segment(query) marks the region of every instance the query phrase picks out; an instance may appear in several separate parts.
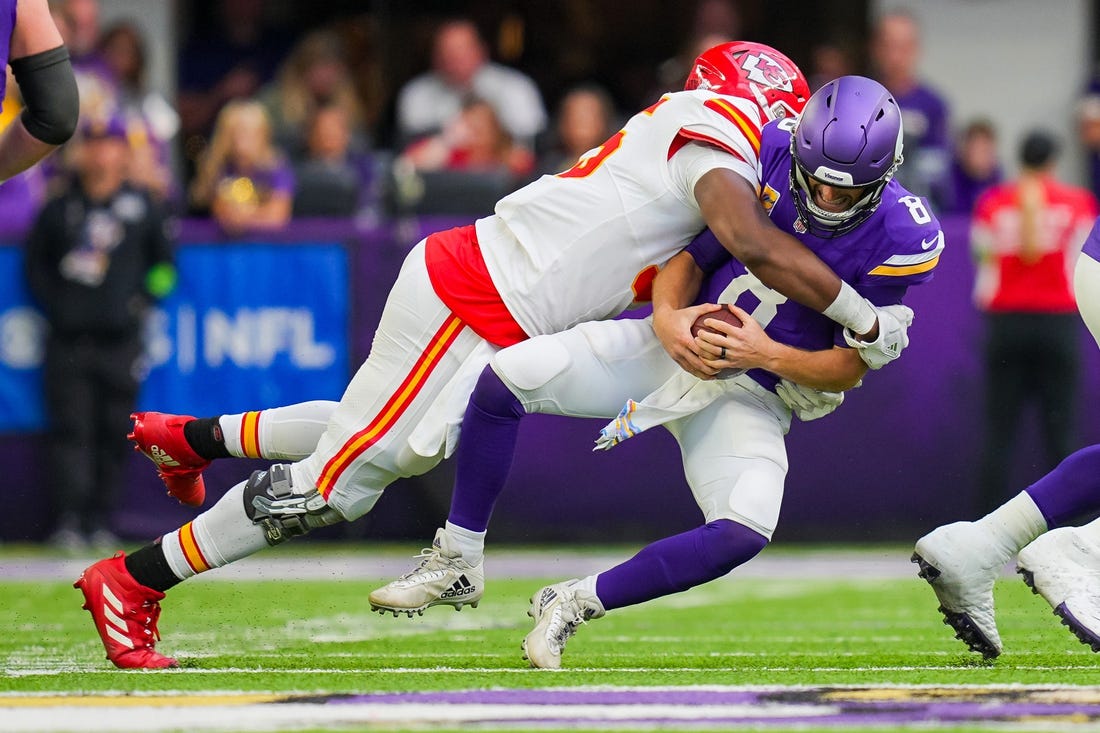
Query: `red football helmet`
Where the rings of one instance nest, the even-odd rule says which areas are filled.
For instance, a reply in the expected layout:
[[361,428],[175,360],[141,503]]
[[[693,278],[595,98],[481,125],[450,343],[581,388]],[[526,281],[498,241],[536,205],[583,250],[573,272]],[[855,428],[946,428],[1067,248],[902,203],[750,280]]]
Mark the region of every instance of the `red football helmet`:
[[764,44],[736,41],[713,46],[697,58],[685,84],[685,90],[702,89],[715,91],[720,94],[739,97],[756,102],[768,120],[798,115],[810,98],[810,89],[805,77],[798,67],[782,53]]

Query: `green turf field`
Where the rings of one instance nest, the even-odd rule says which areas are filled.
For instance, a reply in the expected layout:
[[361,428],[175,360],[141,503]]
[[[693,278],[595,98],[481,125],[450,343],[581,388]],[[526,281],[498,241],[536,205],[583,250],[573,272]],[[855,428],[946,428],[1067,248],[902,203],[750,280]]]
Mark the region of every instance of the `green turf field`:
[[[284,696],[472,690],[676,688],[752,687],[837,688],[983,685],[1035,687],[1081,686],[1087,700],[1100,705],[1100,666],[1098,658],[1060,626],[1048,607],[1019,580],[1005,577],[997,586],[998,621],[1007,652],[992,663],[966,651],[940,619],[932,592],[917,576],[867,580],[844,576],[800,578],[730,578],[642,606],[619,610],[582,628],[568,646],[562,671],[530,670],[521,657],[520,641],[530,628],[527,598],[544,583],[538,579],[491,580],[488,593],[478,609],[436,608],[413,620],[371,613],[365,597],[378,581],[356,577],[278,582],[249,580],[188,582],[171,591],[162,608],[160,651],[178,657],[183,668],[164,672],[122,672],[108,664],[78,591],[60,580],[0,581],[0,708],[75,694],[85,703],[139,695],[157,705],[157,695],[244,693]],[[1100,719],[1084,712],[1070,721],[1082,731]],[[266,730],[357,729],[301,726]],[[170,730],[170,721],[162,720],[149,730]],[[975,730],[946,724],[935,730]],[[5,552],[0,563],[19,562]],[[820,730],[847,730],[832,724]]]

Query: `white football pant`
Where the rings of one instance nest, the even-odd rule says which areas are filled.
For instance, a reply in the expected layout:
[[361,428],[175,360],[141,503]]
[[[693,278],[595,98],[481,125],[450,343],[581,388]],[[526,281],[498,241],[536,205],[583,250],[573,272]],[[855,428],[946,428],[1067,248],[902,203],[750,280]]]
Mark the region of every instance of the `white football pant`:
[[[707,522],[727,518],[756,530],[770,539],[778,520],[788,466],[784,438],[790,424],[790,411],[778,397],[743,375],[731,380],[727,393],[698,412],[665,424],[680,445],[687,481]],[[655,336],[649,319],[584,323],[562,333],[536,337],[498,352],[491,361],[492,368],[512,390],[528,412],[580,417],[614,418],[630,398],[641,400],[680,370]]]
[[1100,346],[1100,262],[1087,255],[1082,253],[1077,260],[1074,273],[1074,287],[1075,295],[1081,316],[1096,341]]

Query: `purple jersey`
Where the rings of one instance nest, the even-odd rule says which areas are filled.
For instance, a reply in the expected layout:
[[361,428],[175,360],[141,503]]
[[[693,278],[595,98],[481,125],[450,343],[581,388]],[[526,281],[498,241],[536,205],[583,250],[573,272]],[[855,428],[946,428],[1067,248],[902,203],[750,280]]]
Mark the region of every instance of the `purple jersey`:
[[273,194],[278,193],[294,196],[295,180],[293,172],[289,164],[284,160],[278,158],[271,167],[257,168],[247,172],[239,169],[230,161],[220,177],[222,183],[242,178],[251,180],[253,193],[261,200],[265,200]]
[[1100,218],[1098,218],[1088,236],[1082,248],[1082,252],[1100,263]]
[[[0,0],[0,57],[5,67],[10,60],[10,46],[11,38],[16,22],[16,12],[17,0]],[[6,73],[0,73],[0,103],[4,100],[6,92],[6,83],[7,77]]]
[[902,95],[895,95],[895,99],[902,111],[903,127],[906,139],[906,146],[915,145],[921,148],[932,147],[946,149],[949,145],[949,137],[947,120],[948,116],[946,105],[938,94],[926,86],[918,85]]
[[[886,185],[880,205],[867,221],[848,233],[830,239],[807,233],[798,218],[789,188],[791,123],[780,120],[768,124],[763,130],[760,155],[761,200],[776,227],[795,236],[849,284],[876,305],[899,304],[908,286],[930,281],[945,242],[937,219],[930,211],[925,200],[913,195],[894,180]],[[820,350],[845,345],[841,327],[830,319],[767,288],[738,261],[730,256],[709,230],[703,231],[687,248],[708,276],[704,282],[697,303],[732,303],[752,314],[772,339],[804,350]],[[778,376],[759,369],[748,372],[751,377],[767,388],[774,389]]]

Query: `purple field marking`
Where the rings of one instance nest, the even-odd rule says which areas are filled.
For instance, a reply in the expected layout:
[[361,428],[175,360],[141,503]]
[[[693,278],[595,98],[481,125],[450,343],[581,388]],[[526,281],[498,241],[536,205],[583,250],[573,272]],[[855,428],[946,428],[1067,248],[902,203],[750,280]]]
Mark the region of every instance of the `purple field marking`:
[[[816,725],[858,724],[862,726],[929,722],[1006,721],[1060,719],[1073,716],[1076,722],[1100,721],[1100,693],[1086,696],[1090,700],[1076,703],[1058,700],[1060,689],[974,689],[969,700],[965,689],[947,688],[956,699],[940,700],[926,688],[793,688],[761,690],[661,689],[621,690],[486,690],[358,695],[330,698],[329,704],[414,706],[420,708],[435,706],[531,706],[531,716],[521,721],[510,715],[484,715],[478,722],[545,723],[553,722],[594,723],[607,722],[609,717],[591,714],[591,707],[640,706],[638,716],[612,716],[618,724],[626,721],[656,725],[666,722],[702,726],[725,725],[761,725],[778,726],[811,721]],[[643,709],[652,706],[709,709],[695,724],[678,717],[663,717]],[[874,690],[880,697],[886,689],[893,693],[885,699],[860,699],[860,689]],[[750,708],[757,714],[723,715],[722,707]],[[805,715],[792,714],[791,707],[804,707]],[[766,714],[770,707],[776,715]]]
[[801,728],[857,730],[871,727],[934,730],[940,726],[962,727],[980,723],[1024,723],[1050,730],[1095,730],[1100,716],[1100,687],[985,687],[981,686],[845,687],[707,687],[694,687],[515,690],[493,690],[328,696],[290,696],[268,703],[198,705],[181,695],[179,707],[136,707],[132,704],[84,706],[76,699],[68,709],[69,720],[61,719],[57,705],[5,709],[3,729],[19,733],[73,732],[140,733],[163,730],[224,730],[228,718],[248,722],[239,729],[261,731],[306,726],[370,724],[373,730],[383,725],[417,727],[444,725],[471,730],[593,727],[606,730],[667,728],[685,730]]

